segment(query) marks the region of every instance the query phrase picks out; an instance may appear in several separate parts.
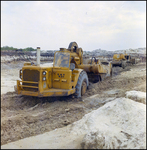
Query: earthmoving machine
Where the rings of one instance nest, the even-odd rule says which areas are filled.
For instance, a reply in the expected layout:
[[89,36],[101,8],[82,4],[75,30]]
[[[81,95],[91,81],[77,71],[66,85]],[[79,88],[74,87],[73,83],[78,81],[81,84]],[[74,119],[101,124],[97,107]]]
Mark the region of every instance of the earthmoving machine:
[[111,63],[112,63],[112,67],[114,67],[118,66],[123,68],[123,69],[129,64],[135,64],[135,59],[132,59],[130,55],[126,54],[126,52],[125,50],[125,54],[120,53],[122,54],[115,54],[113,55],[113,59]]
[[17,80],[17,84],[18,85],[14,86],[15,90],[18,94],[24,95],[41,97],[52,96],[66,96],[71,94],[75,94],[77,98],[78,97],[81,97],[86,91],[89,85],[89,81],[93,82],[97,82],[103,80],[105,76],[110,76],[112,71],[111,62],[107,65],[102,65],[94,56],[91,60],[91,63],[87,64],[83,64],[83,52],[82,48],[79,48],[76,42],[71,42],[69,45],[68,49],[64,48],[60,48],[60,50],[55,52],[54,55],[54,60],[52,66],[44,66],[40,64],[40,47],[37,47],[37,64],[30,62],[26,62],[20,71],[19,74],[21,80]]

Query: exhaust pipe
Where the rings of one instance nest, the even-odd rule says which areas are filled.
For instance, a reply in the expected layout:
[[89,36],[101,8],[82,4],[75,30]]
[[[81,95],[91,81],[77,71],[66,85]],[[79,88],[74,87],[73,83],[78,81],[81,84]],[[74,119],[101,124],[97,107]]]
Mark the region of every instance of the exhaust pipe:
[[40,64],[40,47],[37,47],[37,66],[41,65]]

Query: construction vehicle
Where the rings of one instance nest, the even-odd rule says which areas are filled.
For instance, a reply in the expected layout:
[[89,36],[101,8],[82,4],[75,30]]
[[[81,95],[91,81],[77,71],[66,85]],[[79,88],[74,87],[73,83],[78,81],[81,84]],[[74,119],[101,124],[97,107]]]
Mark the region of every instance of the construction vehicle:
[[40,47],[37,47],[37,63],[28,62],[24,63],[24,66],[20,70],[19,75],[21,80],[17,80],[17,84],[14,88],[18,95],[19,94],[24,95],[41,97],[52,96],[67,96],[73,94],[77,97],[81,97],[86,91],[89,85],[89,81],[93,81],[95,78],[94,82],[102,81],[105,77],[111,75],[112,68],[110,63],[106,66],[107,65],[102,65],[99,61],[94,58],[91,59],[91,63],[87,64],[83,64],[83,52],[82,48],[79,48],[76,42],[71,42],[69,45],[68,49],[64,48],[60,48],[60,50],[55,52],[54,55],[54,60],[52,66],[44,66],[40,64]]
[[113,59],[111,63],[112,63],[112,67],[114,67],[118,66],[123,68],[123,69],[129,64],[135,64],[135,59],[134,58],[132,59],[130,55],[126,54],[126,50],[125,53],[125,54],[120,53],[122,54],[115,54],[113,55]]

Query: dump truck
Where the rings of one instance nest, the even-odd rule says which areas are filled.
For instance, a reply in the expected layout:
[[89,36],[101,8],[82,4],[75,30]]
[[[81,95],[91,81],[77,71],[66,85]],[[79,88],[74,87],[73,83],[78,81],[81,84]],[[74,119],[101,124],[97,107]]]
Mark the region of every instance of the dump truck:
[[106,65],[102,65],[96,58],[91,58],[91,63],[87,64],[83,64],[83,52],[82,48],[79,48],[76,42],[71,42],[68,47],[68,49],[64,48],[60,48],[60,50],[54,53],[54,57],[53,64],[49,66],[44,66],[40,64],[40,47],[37,47],[37,62],[36,64],[32,62],[25,62],[23,67],[21,68],[19,72],[19,76],[21,80],[17,80],[17,85],[13,86],[17,94],[40,97],[59,96],[67,96],[73,94],[77,97],[80,97],[85,94],[86,91],[89,85],[89,82],[95,82],[102,81],[106,76],[110,76],[112,71],[112,67],[110,62],[106,67]]
[[124,54],[120,53],[122,54],[115,54],[113,55],[113,59],[111,63],[112,63],[112,67],[114,67],[118,66],[123,68],[124,69],[127,65],[131,64],[135,64],[135,58],[132,58],[130,55],[126,54],[126,50]]

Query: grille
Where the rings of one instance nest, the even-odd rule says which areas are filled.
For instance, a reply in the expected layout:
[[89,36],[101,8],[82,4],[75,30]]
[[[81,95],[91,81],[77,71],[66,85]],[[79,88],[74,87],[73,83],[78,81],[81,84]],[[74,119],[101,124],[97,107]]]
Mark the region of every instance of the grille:
[[[32,70],[26,69],[23,71],[23,81],[27,81],[38,82],[39,80],[39,76],[40,72],[36,70]],[[37,92],[38,90],[38,88],[23,87],[24,90],[29,91]],[[33,86],[38,86],[38,84],[30,83],[22,83],[22,85]]]

